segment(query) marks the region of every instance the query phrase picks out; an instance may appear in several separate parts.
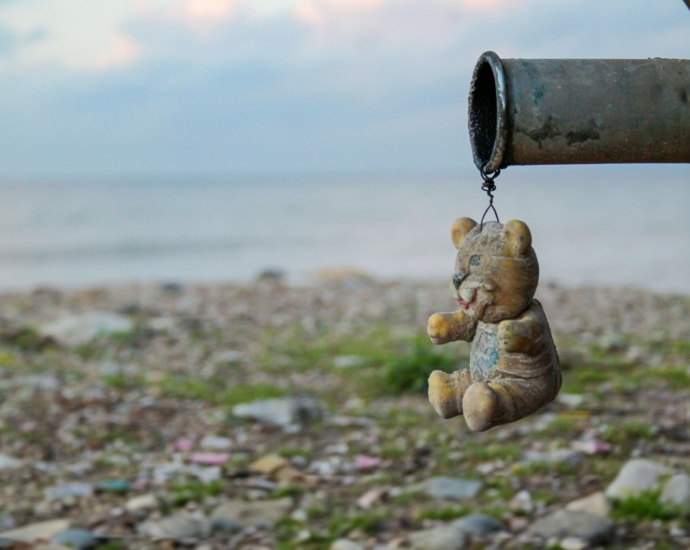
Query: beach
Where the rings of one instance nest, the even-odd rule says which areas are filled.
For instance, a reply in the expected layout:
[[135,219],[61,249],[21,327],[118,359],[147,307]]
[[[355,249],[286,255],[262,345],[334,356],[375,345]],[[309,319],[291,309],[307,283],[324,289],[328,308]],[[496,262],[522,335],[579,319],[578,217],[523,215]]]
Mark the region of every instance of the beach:
[[[416,548],[542,548],[550,544],[586,548],[610,542],[614,548],[687,547],[690,543],[684,521],[690,491],[680,495],[680,502],[661,504],[669,477],[680,486],[688,473],[690,372],[690,297],[625,288],[541,286],[538,293],[551,324],[563,367],[564,386],[557,400],[527,419],[478,434],[469,431],[461,418],[440,420],[423,393],[429,368],[453,370],[467,365],[469,347],[464,343],[433,347],[424,333],[429,314],[454,308],[445,283],[378,280],[352,270],[326,270],[314,275],[311,284],[290,285],[275,271],[243,284],[138,284],[63,290],[48,287],[0,295],[0,547],[22,547],[17,540],[51,542],[56,546],[124,548]],[[610,488],[622,470],[638,467],[648,473],[632,475],[649,483],[623,499]],[[585,517],[576,503],[587,496]]]

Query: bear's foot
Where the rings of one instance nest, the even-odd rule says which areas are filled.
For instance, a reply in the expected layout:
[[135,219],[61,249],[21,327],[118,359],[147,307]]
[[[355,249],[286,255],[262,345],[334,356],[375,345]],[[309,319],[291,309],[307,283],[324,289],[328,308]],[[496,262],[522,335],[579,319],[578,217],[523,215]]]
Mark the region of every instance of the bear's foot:
[[472,383],[469,371],[466,368],[451,374],[441,371],[433,371],[428,380],[429,387],[428,396],[431,404],[439,416],[445,419],[451,418],[463,414],[463,396],[466,390]]
[[464,410],[465,419],[469,428],[474,431],[479,432],[486,431],[494,425],[500,406],[500,401],[499,397],[491,387],[486,383],[475,383],[468,388],[464,395],[462,406]]

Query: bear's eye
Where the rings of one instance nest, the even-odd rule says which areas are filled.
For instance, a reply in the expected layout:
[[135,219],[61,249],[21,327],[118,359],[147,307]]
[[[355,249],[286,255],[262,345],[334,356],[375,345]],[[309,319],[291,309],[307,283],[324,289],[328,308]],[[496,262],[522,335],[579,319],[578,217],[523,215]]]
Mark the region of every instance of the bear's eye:
[[470,263],[469,261],[470,266],[477,267],[481,265],[481,256],[477,255],[473,255],[470,259]]

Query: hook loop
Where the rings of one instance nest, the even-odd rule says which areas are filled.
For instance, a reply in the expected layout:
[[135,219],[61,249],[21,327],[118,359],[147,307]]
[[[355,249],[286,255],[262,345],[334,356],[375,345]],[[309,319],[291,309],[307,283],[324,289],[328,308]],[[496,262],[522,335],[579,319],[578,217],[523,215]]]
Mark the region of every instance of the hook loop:
[[480,170],[480,173],[483,180],[482,190],[486,192],[489,198],[489,205],[482,216],[480,224],[480,233],[483,229],[484,220],[489,210],[492,210],[498,223],[500,223],[498,214],[493,204],[494,198],[493,194],[496,190],[496,185],[494,180],[501,174],[501,170],[499,169],[490,174]]

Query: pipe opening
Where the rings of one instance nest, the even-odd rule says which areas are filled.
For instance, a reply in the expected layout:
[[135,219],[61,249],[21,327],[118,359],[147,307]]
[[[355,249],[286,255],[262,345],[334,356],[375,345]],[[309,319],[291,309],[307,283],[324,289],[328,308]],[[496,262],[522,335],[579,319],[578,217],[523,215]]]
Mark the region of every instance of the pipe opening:
[[501,77],[503,69],[499,57],[488,51],[480,59],[475,68],[471,85],[469,99],[469,132],[475,163],[479,169],[488,172],[493,172],[500,168],[501,159],[493,158],[499,148],[499,111],[502,103],[498,93],[503,91],[504,86],[496,79]]

